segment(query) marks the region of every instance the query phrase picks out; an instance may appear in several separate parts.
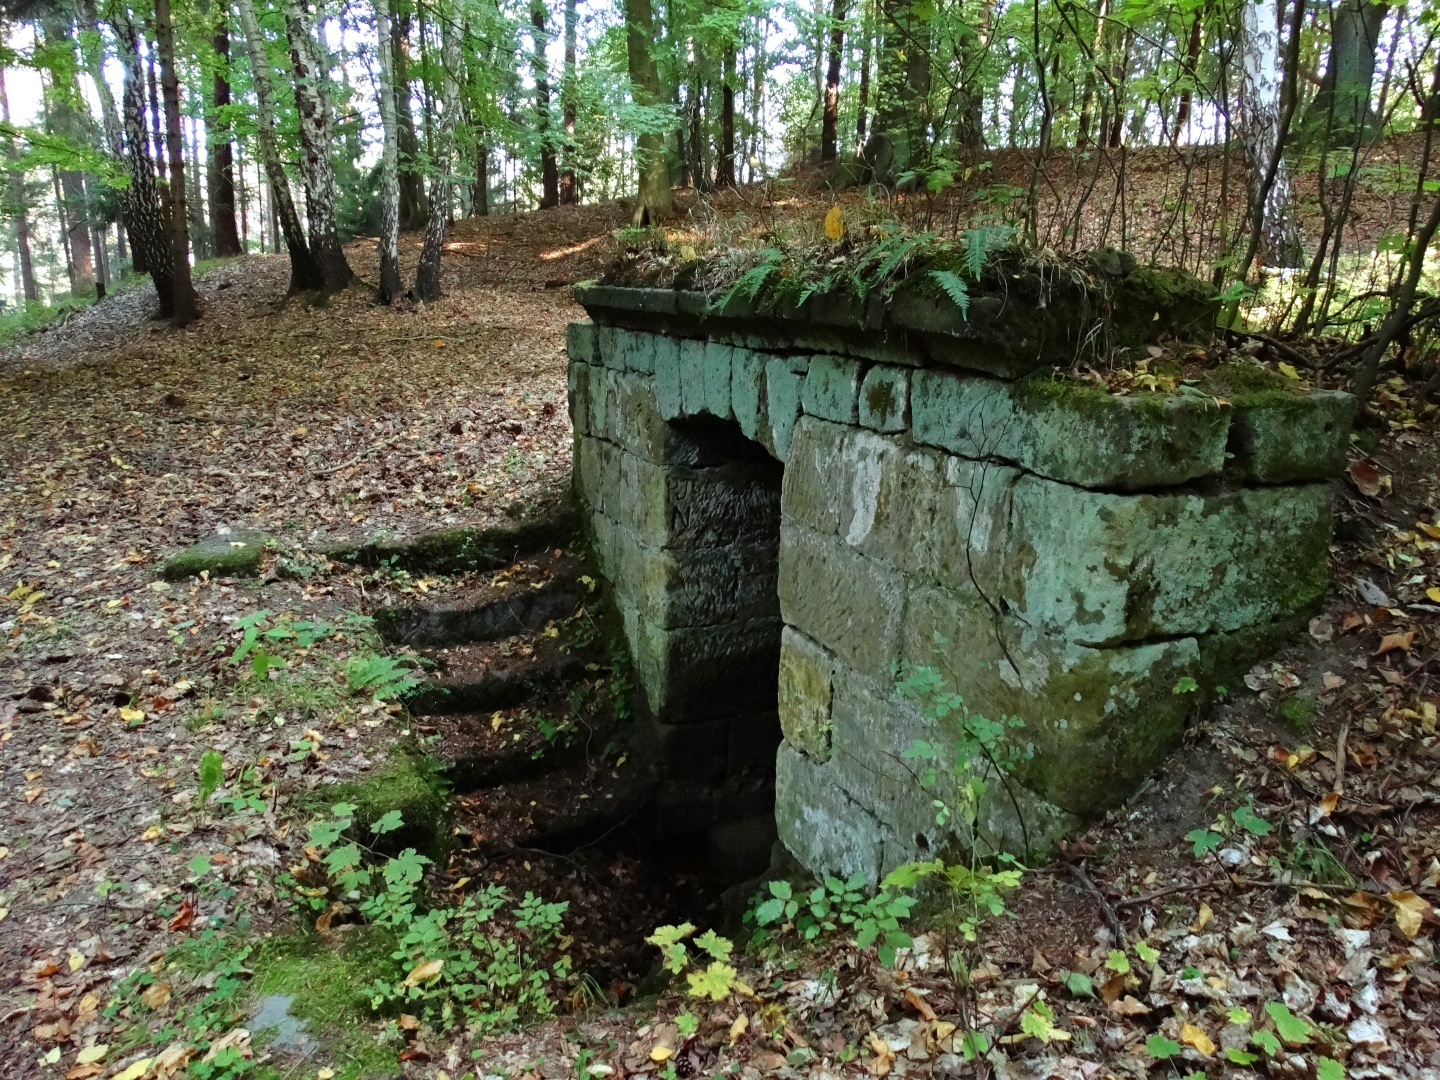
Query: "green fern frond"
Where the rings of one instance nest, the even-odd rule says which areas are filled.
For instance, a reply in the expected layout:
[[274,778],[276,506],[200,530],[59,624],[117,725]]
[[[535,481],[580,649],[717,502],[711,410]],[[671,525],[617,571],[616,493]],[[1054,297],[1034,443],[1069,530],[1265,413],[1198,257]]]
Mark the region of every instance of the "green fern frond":
[[932,270],[930,275],[960,310],[963,316],[968,320],[968,311],[970,304],[970,298],[965,281],[954,272],[943,270]]

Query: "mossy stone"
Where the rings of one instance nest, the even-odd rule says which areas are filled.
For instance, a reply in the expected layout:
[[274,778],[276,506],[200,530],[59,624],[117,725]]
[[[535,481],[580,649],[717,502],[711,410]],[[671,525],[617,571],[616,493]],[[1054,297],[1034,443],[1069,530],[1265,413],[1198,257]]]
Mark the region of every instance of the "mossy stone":
[[[440,861],[448,849],[449,804],[446,783],[435,760],[404,750],[393,752],[387,762],[370,774],[355,780],[321,787],[314,794],[314,803],[327,809],[337,803],[349,803],[355,807],[354,818],[359,840],[381,854],[391,855],[411,847]],[[402,823],[399,829],[377,836],[371,835],[371,826],[391,811],[399,811]]]
[[212,577],[232,577],[253,576],[258,573],[266,545],[272,541],[268,535],[257,531],[224,529],[166,560],[160,568],[161,577],[169,581],[177,581],[206,572]]
[[1298,693],[1281,701],[1276,708],[1276,715],[1279,720],[1295,732],[1302,734],[1308,733],[1314,726],[1318,706],[1312,696],[1302,693]]
[[458,573],[499,569],[511,565],[519,554],[570,544],[578,534],[579,523],[572,507],[567,502],[552,507],[546,512],[510,525],[486,527],[462,526],[425,534],[406,540],[378,539],[359,543],[344,542],[323,550],[327,558],[368,567],[386,566],[411,572],[440,573]]

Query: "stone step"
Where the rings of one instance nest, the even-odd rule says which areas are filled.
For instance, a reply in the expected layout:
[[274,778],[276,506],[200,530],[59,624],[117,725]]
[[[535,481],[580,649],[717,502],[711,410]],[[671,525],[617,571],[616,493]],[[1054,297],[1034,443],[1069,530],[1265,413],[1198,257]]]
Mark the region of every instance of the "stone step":
[[641,813],[653,792],[653,779],[648,769],[622,756],[616,763],[597,756],[539,776],[454,796],[455,820],[458,833],[483,854],[498,855],[519,849],[564,851],[587,845],[631,825],[641,830]]
[[588,592],[579,580],[584,565],[580,558],[557,549],[516,566],[440,605],[399,605],[380,609],[375,616],[376,628],[386,641],[420,648],[497,640],[540,630],[551,623],[570,618],[582,607]]
[[406,703],[412,715],[482,713],[511,708],[541,697],[584,676],[593,658],[588,654],[561,644],[558,638],[540,636],[531,638],[518,636],[499,641],[467,644],[431,650],[426,654],[438,664],[439,676],[419,687]]

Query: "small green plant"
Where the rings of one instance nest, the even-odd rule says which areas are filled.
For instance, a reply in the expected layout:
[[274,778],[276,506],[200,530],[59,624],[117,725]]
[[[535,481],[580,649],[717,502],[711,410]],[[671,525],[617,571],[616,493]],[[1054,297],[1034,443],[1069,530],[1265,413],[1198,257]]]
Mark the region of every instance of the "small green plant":
[[1309,733],[1314,727],[1317,710],[1317,704],[1313,697],[1302,693],[1297,693],[1281,701],[1276,708],[1276,717],[1289,728],[1299,734]]
[[224,780],[224,757],[218,750],[210,749],[202,755],[198,768],[197,806],[203,809]]
[[731,941],[708,930],[692,940],[697,952],[693,953],[685,946],[685,940],[695,933],[696,927],[688,922],[682,924],[660,926],[645,941],[661,950],[663,967],[673,974],[687,973],[687,995],[721,1002],[734,993],[753,997],[753,990],[739,979],[737,970],[728,963],[734,947]]
[[1192,844],[1193,855],[1200,857],[1219,849],[1226,836],[1243,832],[1255,837],[1266,837],[1272,830],[1270,823],[1256,814],[1249,805],[1241,805],[1228,814],[1222,812],[1209,827],[1192,830],[1186,837]]
[[746,919],[757,927],[757,944],[770,932],[792,932],[807,943],[838,933],[853,935],[858,946],[864,949],[876,944],[882,964],[893,966],[897,949],[913,945],[910,935],[901,929],[900,923],[909,917],[915,898],[887,885],[872,896],[866,896],[864,876],[858,874],[845,881],[830,876],[807,893],[797,894],[787,880],[772,881],[766,886],[770,895],[753,906]]
[[410,666],[395,657],[383,654],[369,654],[352,657],[345,665],[345,674],[348,688],[352,694],[367,693],[375,700],[382,701],[398,698],[421,684],[421,680]]

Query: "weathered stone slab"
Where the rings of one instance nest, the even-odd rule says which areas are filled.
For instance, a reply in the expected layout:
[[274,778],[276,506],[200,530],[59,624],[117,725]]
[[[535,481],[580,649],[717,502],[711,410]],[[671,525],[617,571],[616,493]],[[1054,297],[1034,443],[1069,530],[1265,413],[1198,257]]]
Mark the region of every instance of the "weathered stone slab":
[[681,342],[677,339],[665,337],[655,340],[655,369],[653,381],[657,409],[662,420],[671,421],[684,416],[683,404],[681,364]]
[[858,408],[861,368],[859,361],[836,356],[820,355],[810,358],[802,395],[802,408],[805,413],[839,423],[852,425],[858,423]]
[[890,365],[874,365],[866,373],[860,390],[858,416],[860,424],[875,431],[886,433],[897,433],[907,430],[910,424],[910,371],[906,368]]
[[1305,394],[1263,393],[1236,396],[1228,448],[1232,456],[1232,465],[1243,479],[1266,485],[1337,477],[1344,468],[1349,434],[1358,407],[1353,395],[1337,391],[1313,391]]
[[593,322],[576,320],[567,325],[567,354],[570,360],[586,364],[601,364],[599,352],[597,326]]
[[832,874],[847,879],[857,873],[872,887],[881,879],[887,840],[893,837],[879,821],[835,783],[833,765],[815,763],[792,747],[782,744],[776,756],[775,808],[778,833],[782,842],[803,865],[820,875]]
[[650,374],[654,372],[656,356],[655,348],[656,336],[648,333],[638,332],[601,324],[597,329],[596,335],[601,362],[606,368]]
[[734,354],[739,351],[730,346],[710,342],[706,345],[703,369],[704,403],[704,412],[718,419],[727,420],[732,418],[732,365]]
[[778,617],[777,580],[777,553],[773,544],[732,545],[702,549],[666,549],[643,542],[635,533],[618,525],[614,545],[614,579],[625,583],[624,592],[650,621],[665,629]]
[[706,411],[705,360],[708,343],[702,340],[686,339],[679,342],[679,356],[682,415],[689,417],[698,416]]
[[782,633],[778,685],[779,722],[786,741],[816,761],[826,761],[830,755],[831,713],[835,660],[829,653],[803,634],[788,626]]
[[782,520],[779,565],[779,596],[783,620],[835,653],[850,667],[880,680],[888,676],[895,663],[903,606],[903,578],[897,570],[859,554],[839,540]]
[[620,608],[626,636],[631,647],[637,679],[644,692],[650,713],[673,723],[685,723],[743,713],[772,710],[776,699],[776,681],[781,625],[779,619],[763,619],[713,626],[666,629],[653,623],[621,599]]
[[763,442],[770,428],[765,375],[767,356],[751,350],[736,348],[732,356],[731,369],[731,404],[732,414],[745,437],[752,440]]
[[1098,387],[1040,377],[1010,383],[932,370],[917,371],[912,380],[911,404],[914,439],[972,459],[1001,459],[1040,475],[1079,486],[1125,490],[1144,490],[1180,484],[1203,476],[1218,475],[1222,468],[1231,414],[1206,396],[1147,394],[1121,397]]
[[804,357],[774,357],[766,362],[766,409],[769,426],[768,433],[762,432],[761,442],[780,462],[787,460],[793,429],[801,414],[801,400],[808,363]]

